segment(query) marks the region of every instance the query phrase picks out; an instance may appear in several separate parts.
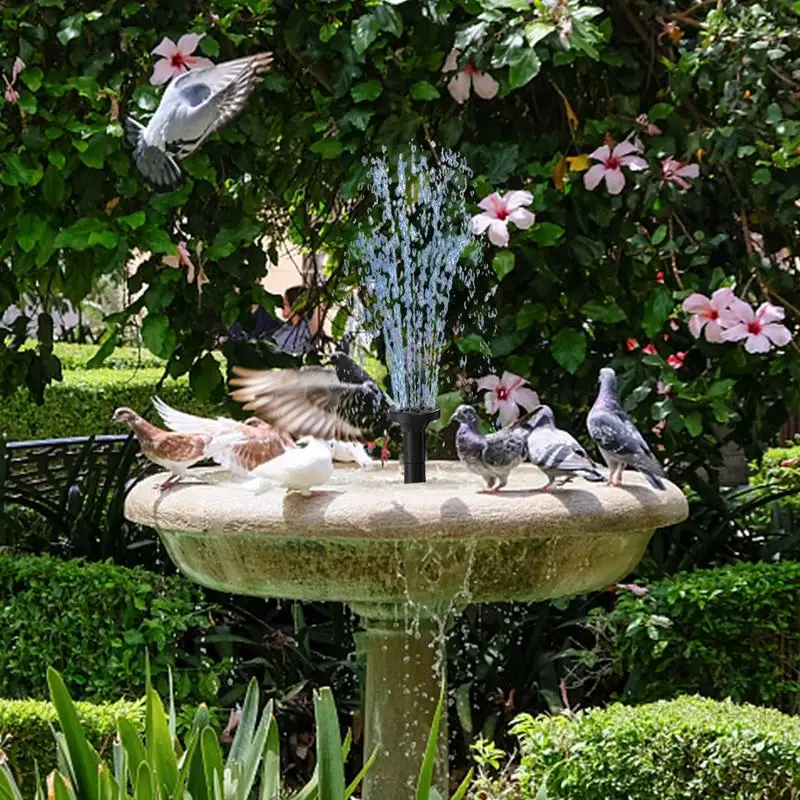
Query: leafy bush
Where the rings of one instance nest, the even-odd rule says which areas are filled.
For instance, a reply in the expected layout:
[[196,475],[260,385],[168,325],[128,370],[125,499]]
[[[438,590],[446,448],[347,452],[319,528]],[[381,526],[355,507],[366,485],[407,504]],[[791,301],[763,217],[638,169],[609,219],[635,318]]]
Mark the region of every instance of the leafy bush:
[[622,591],[612,612],[595,612],[594,624],[610,636],[610,652],[618,670],[626,677],[622,698],[634,703],[691,693],[773,706],[795,714],[800,708],[800,622],[796,613],[800,603],[800,562],[743,564],[679,574],[651,585],[643,598]]
[[519,716],[513,728],[520,742],[521,762],[518,772],[525,798],[532,798],[545,780],[547,800],[606,800],[623,797],[629,800],[706,800],[710,798],[738,798],[750,800],[791,800],[798,797],[800,782],[800,720],[769,709],[692,697],[632,707],[617,704],[603,710],[577,713],[576,718]]
[[[57,721],[57,714],[51,702],[40,700],[14,700],[0,699],[0,744],[9,758],[13,771],[26,797],[32,797],[36,763],[40,775],[44,776],[56,767],[56,750],[51,728]],[[95,704],[84,702],[75,703],[77,714],[89,742],[104,756],[110,756],[112,743],[116,734],[118,718],[125,717],[138,731],[144,728],[144,709],[141,702],[119,701],[115,703]]]
[[153,677],[158,686],[166,687],[168,669],[173,669],[176,698],[182,702],[189,698],[214,701],[219,680],[205,658],[184,652],[187,642],[210,629],[209,609],[204,607],[203,592],[180,576],[165,578],[139,568],[130,569],[107,563],[87,563],[79,559],[66,561],[46,556],[18,556],[0,551],[0,696],[23,698],[46,698],[48,689],[44,677],[49,664],[59,667],[69,688],[79,699],[100,700],[140,696],[144,690],[145,656],[150,651]]
[[[126,346],[119,346],[113,353],[103,360],[102,367],[110,369],[136,369],[147,368],[164,370],[166,366],[166,361],[156,356],[144,347],[138,348]],[[59,360],[63,370],[86,369],[94,355],[98,352],[98,346],[89,344],[79,344],[63,342],[56,342],[53,347],[53,353]],[[26,348],[35,348],[38,343],[32,340],[26,343]]]
[[142,413],[151,413],[151,397],[157,393],[168,403],[187,411],[202,414],[214,413],[213,409],[193,396],[187,380],[168,380],[160,387],[156,387],[163,374],[163,370],[154,368],[140,369],[107,369],[66,371],[62,382],[51,385],[46,392],[44,405],[38,405],[33,402],[27,392],[21,390],[4,399],[0,409],[0,431],[11,441],[91,435],[105,433],[127,433],[127,428],[111,424],[111,416],[116,406],[129,406]]

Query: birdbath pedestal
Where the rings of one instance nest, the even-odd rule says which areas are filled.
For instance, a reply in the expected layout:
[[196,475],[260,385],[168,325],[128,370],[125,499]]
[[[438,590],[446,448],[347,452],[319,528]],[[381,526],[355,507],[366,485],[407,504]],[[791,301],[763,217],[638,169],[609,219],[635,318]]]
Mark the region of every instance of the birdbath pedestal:
[[[365,754],[377,748],[378,756],[364,783],[363,800],[407,800],[412,796],[443,678],[445,631],[453,616],[469,602],[536,601],[586,592],[618,581],[638,563],[654,530],[686,519],[689,510],[683,493],[671,483],[664,492],[654,491],[638,474],[626,473],[623,488],[576,481],[557,491],[541,492],[545,476],[529,464],[515,470],[506,489],[497,495],[478,494],[482,482],[455,462],[429,462],[427,484],[406,484],[396,462],[374,470],[337,469],[325,496],[307,498],[274,489],[258,496],[219,480],[219,470],[196,470],[205,483],[188,481],[160,494],[153,490],[164,476],[153,476],[136,485],[127,498],[125,512],[129,520],[155,527],[179,569],[192,580],[221,592],[279,598],[346,602],[361,617],[368,634]],[[441,726],[435,783],[447,798],[447,733]]]

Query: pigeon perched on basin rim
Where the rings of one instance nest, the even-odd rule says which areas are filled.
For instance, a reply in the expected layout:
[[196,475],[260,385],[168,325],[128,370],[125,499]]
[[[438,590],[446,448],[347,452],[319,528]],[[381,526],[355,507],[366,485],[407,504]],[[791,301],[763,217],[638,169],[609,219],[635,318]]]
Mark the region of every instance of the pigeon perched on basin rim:
[[150,423],[130,408],[120,407],[115,410],[112,417],[112,422],[128,424],[137,438],[143,455],[151,461],[169,472],[168,478],[156,488],[163,491],[188,475],[188,469],[206,457],[206,449],[211,439],[209,435],[171,432],[160,429]]
[[267,490],[272,483],[285,487],[288,493],[297,491],[304,496],[325,495],[325,491],[312,491],[312,487],[322,485],[329,480],[333,472],[333,444],[313,437],[303,437],[298,440],[296,447],[254,469],[250,474],[253,479],[244,486],[258,495]]
[[511,471],[525,460],[527,453],[527,441],[529,421],[535,410],[525,415],[515,422],[499,431],[486,435],[481,433],[478,426],[479,421],[477,412],[471,405],[463,404],[457,408],[451,419],[460,423],[456,436],[456,448],[459,459],[469,470],[479,475],[486,481],[487,489],[481,492],[495,494],[506,485]]
[[206,138],[232,120],[243,108],[257,81],[272,63],[272,54],[265,52],[207,67],[194,69],[176,77],[169,83],[153,116],[145,127],[131,117],[126,117],[123,123],[127,141],[134,149],[134,158],[137,168],[147,180],[159,188],[169,189],[178,185],[183,177],[177,161],[185,158],[199,148]]
[[599,375],[600,388],[596,399],[587,419],[587,429],[610,470],[609,481],[612,486],[620,486],[625,468],[630,467],[641,472],[652,486],[659,490],[665,490],[666,486],[661,478],[665,475],[663,469],[650,450],[643,437],[620,404],[615,371],[610,368],[602,368]]
[[527,439],[528,456],[530,461],[547,475],[549,483],[543,489],[548,492],[557,478],[561,478],[560,487],[577,476],[593,482],[605,481],[606,479],[598,470],[584,449],[571,434],[556,427],[552,410],[549,406],[541,405],[535,410],[527,428],[530,432]]

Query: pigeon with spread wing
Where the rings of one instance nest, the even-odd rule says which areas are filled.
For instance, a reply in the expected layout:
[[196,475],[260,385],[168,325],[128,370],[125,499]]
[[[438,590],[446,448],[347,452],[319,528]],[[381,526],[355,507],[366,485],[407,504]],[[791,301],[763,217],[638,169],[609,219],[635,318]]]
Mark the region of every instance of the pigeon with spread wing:
[[211,418],[194,415],[173,408],[156,397],[152,403],[168,429],[185,434],[200,434],[208,437],[207,455],[235,475],[246,476],[255,468],[281,455],[295,446],[294,440],[287,432],[273,427],[260,419],[254,418],[241,422],[222,417]]
[[296,436],[311,436],[319,439],[349,441],[359,441],[376,431],[381,433],[389,427],[387,413],[395,405],[369,375],[348,356],[340,352],[332,358],[336,368],[312,366],[299,369],[255,370],[234,366],[231,397],[244,404],[244,408],[264,420]]
[[268,68],[272,61],[271,53],[262,52],[254,55],[203,68],[194,69],[174,78],[167,87],[156,111],[146,127],[129,116],[123,121],[127,140],[134,149],[134,159],[138,169],[146,179],[159,188],[170,189],[181,183],[182,173],[176,161],[189,157],[213,133],[228,123],[243,109],[259,78]]

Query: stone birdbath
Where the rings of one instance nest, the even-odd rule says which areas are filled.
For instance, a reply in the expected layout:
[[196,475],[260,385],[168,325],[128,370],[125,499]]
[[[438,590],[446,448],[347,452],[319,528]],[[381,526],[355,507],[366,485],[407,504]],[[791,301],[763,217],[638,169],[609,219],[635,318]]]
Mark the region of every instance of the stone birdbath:
[[[306,498],[276,489],[257,496],[238,487],[214,482],[214,474],[204,476],[208,483],[187,481],[162,494],[153,490],[165,476],[154,475],[133,487],[125,506],[127,519],[156,528],[174,562],[189,579],[222,592],[266,597],[345,602],[359,615],[368,634],[365,753],[379,752],[362,788],[364,800],[409,800],[413,792],[442,680],[445,631],[452,617],[470,602],[537,601],[596,590],[622,578],[638,563],[655,529],[685,520],[689,508],[681,490],[669,483],[665,492],[654,491],[636,473],[627,473],[621,489],[577,480],[552,494],[538,491],[545,481],[536,468],[526,464],[514,472],[507,488],[496,496],[477,493],[482,481],[454,462],[427,463],[427,484],[406,484],[396,462],[381,470],[337,469],[325,496]],[[442,727],[437,763],[437,787],[447,797],[447,733]]]

